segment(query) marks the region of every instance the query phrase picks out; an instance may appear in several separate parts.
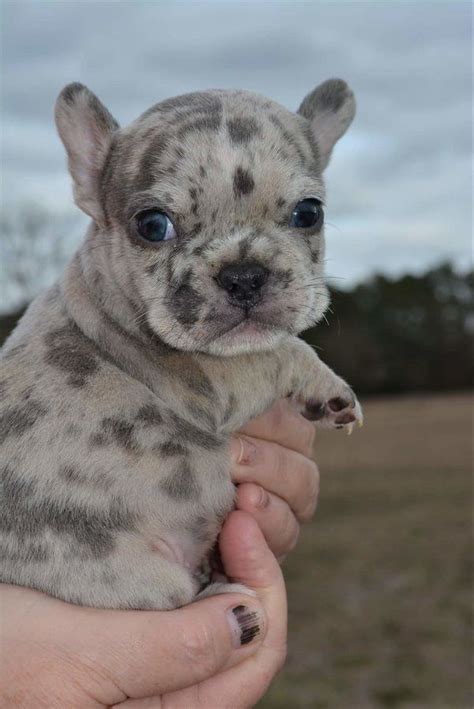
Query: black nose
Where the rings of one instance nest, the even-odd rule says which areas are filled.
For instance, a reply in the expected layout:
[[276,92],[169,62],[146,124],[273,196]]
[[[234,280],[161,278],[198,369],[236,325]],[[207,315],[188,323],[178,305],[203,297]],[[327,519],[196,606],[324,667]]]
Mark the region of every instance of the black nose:
[[248,307],[256,304],[261,296],[261,289],[268,278],[269,271],[257,262],[246,262],[248,263],[232,264],[223,267],[219,273],[216,279],[220,287],[226,290],[234,303],[243,307]]

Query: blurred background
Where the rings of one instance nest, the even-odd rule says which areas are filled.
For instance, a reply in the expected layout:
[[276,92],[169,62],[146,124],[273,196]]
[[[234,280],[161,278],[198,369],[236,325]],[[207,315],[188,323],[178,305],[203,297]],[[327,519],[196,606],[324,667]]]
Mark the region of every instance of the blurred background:
[[294,110],[315,84],[335,75],[347,80],[356,94],[359,109],[354,124],[335,150],[327,175],[327,270],[333,298],[327,321],[305,335],[327,361],[357,389],[364,401],[367,424],[350,439],[338,432],[319,434],[314,453],[322,471],[322,489],[318,515],[302,532],[300,544],[285,565],[290,607],[290,645],[287,665],[260,706],[269,708],[306,707],[438,707],[462,709],[472,706],[472,519],[471,515],[473,278],[471,254],[472,193],[471,80],[472,7],[470,2],[372,2],[182,1],[3,1],[1,52],[2,203],[0,267],[0,344],[32,298],[56,278],[82,238],[88,219],[74,207],[63,151],[51,116],[56,95],[65,84],[76,79],[90,86],[123,125],[160,99],[203,88],[243,88],[263,93]]

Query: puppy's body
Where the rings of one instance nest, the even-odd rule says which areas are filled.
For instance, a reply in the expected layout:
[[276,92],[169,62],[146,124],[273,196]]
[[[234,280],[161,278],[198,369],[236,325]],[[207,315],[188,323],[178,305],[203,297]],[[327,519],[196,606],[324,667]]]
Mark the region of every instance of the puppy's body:
[[[198,572],[234,502],[228,451],[229,435],[281,397],[292,394],[321,425],[347,425],[361,418],[360,409],[348,386],[330,370],[295,335],[321,318],[329,300],[322,278],[324,246],[321,222],[309,228],[289,227],[289,217],[302,200],[323,201],[322,173],[334,143],[353,117],[353,98],[343,82],[324,83],[303,102],[298,116],[252,93],[215,91],[185,96],[160,103],[123,131],[93,94],[79,84],[65,88],[57,103],[57,123],[68,152],[77,203],[94,219],[86,238],[59,283],[34,301],[2,351],[0,425],[3,485],[1,527],[2,580],[38,588],[66,600],[99,607],[173,608],[191,601],[199,590]],[[171,236],[154,242],[142,237],[143,218],[166,212],[172,219]]]

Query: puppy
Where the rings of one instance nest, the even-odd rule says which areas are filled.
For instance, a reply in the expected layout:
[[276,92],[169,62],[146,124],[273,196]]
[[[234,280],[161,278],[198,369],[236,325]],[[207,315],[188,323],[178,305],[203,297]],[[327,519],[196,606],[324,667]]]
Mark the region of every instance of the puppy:
[[[355,110],[353,94],[342,80],[328,80],[309,94],[296,114],[252,92],[215,90],[188,94],[156,104],[123,130],[95,95],[78,82],[66,86],[56,102],[56,124],[67,153],[76,203],[92,220],[85,239],[57,284],[34,300],[2,350],[0,423],[2,483],[0,519],[1,580],[38,589],[73,603],[106,608],[171,609],[191,602],[200,591],[199,572],[235,499],[228,452],[229,436],[281,397],[292,396],[320,427],[347,427],[362,420],[361,408],[348,385],[331,371],[296,334],[318,322],[329,303],[324,278],[324,188],[322,176],[335,143],[351,123]],[[210,584],[204,595],[235,589],[232,584]]]

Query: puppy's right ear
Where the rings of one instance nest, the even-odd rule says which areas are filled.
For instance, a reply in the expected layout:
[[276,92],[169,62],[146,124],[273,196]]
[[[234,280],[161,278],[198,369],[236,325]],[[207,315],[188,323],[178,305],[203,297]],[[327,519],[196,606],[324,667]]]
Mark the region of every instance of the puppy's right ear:
[[74,184],[74,197],[77,205],[98,223],[102,221],[102,211],[99,198],[99,181],[113,134],[119,127],[118,123],[95,95],[86,87],[79,83],[71,83],[62,90],[57,99],[55,109],[55,118],[58,131],[67,152],[69,168]]

